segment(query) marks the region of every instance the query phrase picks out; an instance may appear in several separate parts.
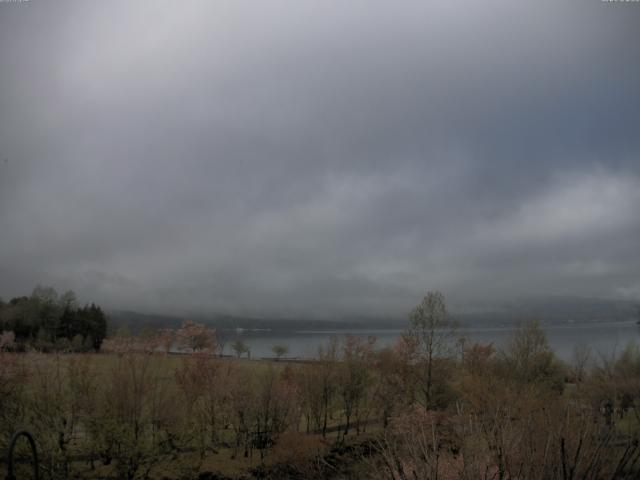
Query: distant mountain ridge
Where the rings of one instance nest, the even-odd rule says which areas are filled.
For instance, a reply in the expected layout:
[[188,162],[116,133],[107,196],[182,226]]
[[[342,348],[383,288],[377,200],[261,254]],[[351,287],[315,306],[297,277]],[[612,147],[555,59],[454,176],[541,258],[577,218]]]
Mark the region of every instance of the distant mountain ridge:
[[534,320],[549,324],[562,323],[608,321],[626,321],[635,319],[639,302],[620,300],[563,296],[556,296],[552,297],[533,297],[507,302],[488,311],[480,313],[461,315],[466,321],[477,321],[516,322]]
[[225,315],[214,315],[208,316],[187,315],[181,316],[173,315],[151,314],[129,311],[112,310],[108,312],[112,330],[125,326],[135,333],[145,329],[170,328],[175,328],[181,325],[187,319],[207,324],[222,330],[234,330],[238,328],[247,329],[264,329],[289,331],[294,330],[316,330],[358,328],[397,328],[401,326],[402,321],[398,319],[394,320],[386,320],[365,318],[335,319],[318,320],[314,319],[292,319],[237,317]]
[[[640,302],[564,296],[556,297],[535,297],[494,304],[488,304],[474,308],[458,309],[452,308],[452,317],[462,326],[507,325],[536,319],[543,324],[556,324],[609,321],[625,321],[636,320]],[[210,325],[222,330],[244,329],[297,330],[330,330],[404,328],[407,323],[407,318],[374,318],[366,316],[323,320],[302,318],[298,319],[237,317],[226,315],[188,315],[180,316],[116,310],[108,311],[112,332],[125,325],[134,333],[147,329],[177,328],[186,318]]]

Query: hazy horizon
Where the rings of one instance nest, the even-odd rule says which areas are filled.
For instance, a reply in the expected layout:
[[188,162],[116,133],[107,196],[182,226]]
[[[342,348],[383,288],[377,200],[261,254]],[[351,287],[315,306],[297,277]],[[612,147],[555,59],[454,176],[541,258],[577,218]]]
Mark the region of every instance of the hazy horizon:
[[428,290],[442,290],[453,309],[472,309],[520,298],[567,296],[640,302],[640,4],[629,2],[378,2],[321,2],[281,0],[258,5],[244,1],[126,1],[0,2],[0,298],[28,294],[38,284],[75,290],[80,298],[113,309],[151,313],[320,318],[379,315],[402,319]]

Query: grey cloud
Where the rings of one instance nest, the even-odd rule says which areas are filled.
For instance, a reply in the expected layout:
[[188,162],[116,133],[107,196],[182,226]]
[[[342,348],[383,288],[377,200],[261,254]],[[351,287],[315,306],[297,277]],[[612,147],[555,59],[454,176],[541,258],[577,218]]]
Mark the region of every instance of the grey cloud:
[[69,289],[114,308],[289,316],[402,315],[426,289],[441,288],[457,303],[554,293],[637,298],[640,269],[638,257],[640,162],[640,110],[638,49],[640,12],[633,4],[533,2],[298,2],[283,0],[259,6],[244,1],[32,2],[0,4],[0,156],[10,160],[0,164],[0,295],[8,298],[42,282]]

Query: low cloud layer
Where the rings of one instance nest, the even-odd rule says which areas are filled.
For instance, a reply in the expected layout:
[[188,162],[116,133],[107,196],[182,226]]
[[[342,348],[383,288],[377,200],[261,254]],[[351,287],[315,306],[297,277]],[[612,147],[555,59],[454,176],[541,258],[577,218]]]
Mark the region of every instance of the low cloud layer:
[[258,4],[246,1],[33,1],[0,5],[0,296],[5,298],[29,291],[37,282],[76,290],[82,298],[95,300],[110,307],[182,313],[325,317],[403,315],[428,289],[440,289],[459,307],[532,295],[578,295],[640,300],[640,8],[634,3],[536,1],[532,2],[319,2],[284,0]]

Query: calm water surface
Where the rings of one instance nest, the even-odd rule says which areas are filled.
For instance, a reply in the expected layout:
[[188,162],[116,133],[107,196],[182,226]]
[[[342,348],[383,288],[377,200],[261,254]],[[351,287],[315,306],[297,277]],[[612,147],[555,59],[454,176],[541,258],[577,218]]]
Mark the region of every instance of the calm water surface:
[[[290,357],[299,357],[310,358],[316,356],[319,346],[327,344],[332,337],[342,338],[347,335],[351,335],[363,337],[376,336],[376,345],[380,348],[394,344],[403,332],[403,329],[351,329],[347,330],[271,331],[266,330],[254,331],[231,331],[223,332],[223,336],[227,339],[226,354],[232,354],[230,344],[236,339],[240,339],[251,347],[252,358],[273,357],[272,346],[278,344],[288,345]],[[626,322],[609,322],[544,326],[549,343],[558,356],[566,360],[570,359],[575,347],[581,345],[589,345],[595,355],[610,355],[623,349],[631,341],[640,342],[640,327],[632,321]],[[513,333],[516,327],[486,327],[474,328],[466,327],[459,329],[459,333],[474,341],[485,343],[492,343],[497,347],[503,346]]]

